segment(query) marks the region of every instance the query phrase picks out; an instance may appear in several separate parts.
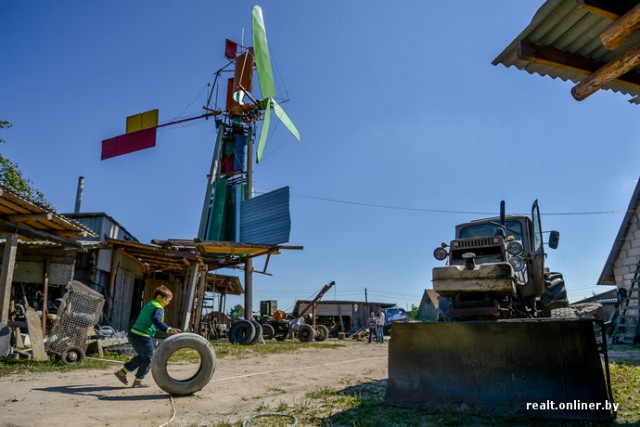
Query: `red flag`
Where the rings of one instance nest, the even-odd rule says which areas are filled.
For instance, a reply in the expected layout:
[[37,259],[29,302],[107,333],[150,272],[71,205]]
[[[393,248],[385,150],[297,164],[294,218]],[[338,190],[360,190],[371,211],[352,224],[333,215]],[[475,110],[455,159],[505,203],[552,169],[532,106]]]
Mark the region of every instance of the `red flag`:
[[225,39],[225,57],[231,60],[237,57],[237,43],[234,42],[228,39]]
[[101,160],[107,159],[121,155],[153,147],[156,145],[156,138],[157,128],[153,127],[111,138],[102,141],[102,151]]

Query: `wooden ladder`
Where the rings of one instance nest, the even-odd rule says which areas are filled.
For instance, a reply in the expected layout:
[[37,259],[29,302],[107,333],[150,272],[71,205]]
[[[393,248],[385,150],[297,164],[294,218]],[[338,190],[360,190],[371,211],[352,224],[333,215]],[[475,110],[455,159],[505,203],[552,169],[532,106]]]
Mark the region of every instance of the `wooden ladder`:
[[639,304],[640,263],[639,261],[626,298],[621,304],[620,309],[620,317],[615,329],[613,337],[613,342],[618,342],[622,343],[633,344],[636,336],[640,335],[639,318],[640,313]]

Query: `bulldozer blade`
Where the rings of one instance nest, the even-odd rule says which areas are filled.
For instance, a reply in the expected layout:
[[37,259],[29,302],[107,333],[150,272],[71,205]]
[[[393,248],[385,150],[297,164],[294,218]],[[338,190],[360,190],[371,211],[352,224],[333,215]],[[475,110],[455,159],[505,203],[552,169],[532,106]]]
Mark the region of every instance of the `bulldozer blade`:
[[559,320],[524,319],[495,322],[485,321],[449,323],[395,323],[389,346],[389,374],[385,403],[396,406],[474,412],[494,412],[509,415],[525,415],[529,417],[599,420],[611,419],[614,413],[607,365],[601,361],[592,320]]

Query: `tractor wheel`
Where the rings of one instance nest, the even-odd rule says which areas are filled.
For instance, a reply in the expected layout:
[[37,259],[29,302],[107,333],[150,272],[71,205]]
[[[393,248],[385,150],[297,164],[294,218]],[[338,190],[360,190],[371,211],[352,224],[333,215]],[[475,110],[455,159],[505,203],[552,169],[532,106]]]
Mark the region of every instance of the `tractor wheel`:
[[540,298],[540,302],[545,309],[552,310],[559,308],[565,308],[569,306],[565,284],[562,273],[553,272],[545,273],[544,288],[544,292]]
[[329,335],[329,331],[327,327],[323,325],[318,325],[316,328],[316,333],[315,340],[321,342],[321,341],[325,341],[328,337]]
[[312,326],[311,325],[303,324],[304,325],[300,325],[298,331],[297,330],[298,337],[301,342],[312,342],[314,338],[315,333]]
[[273,339],[275,335],[275,332],[274,327],[268,324],[264,324],[262,325],[263,333],[263,337],[265,340],[269,340]]
[[60,359],[64,365],[79,365],[84,360],[85,356],[84,352],[81,348],[73,346],[75,347],[69,347],[62,352],[60,356]]
[[248,345],[252,345],[259,341],[262,336],[263,332],[263,330],[262,326],[259,322],[255,320],[251,320],[250,322],[252,323],[255,329],[255,332],[254,337]]
[[253,340],[255,335],[255,327],[250,321],[246,320],[242,320],[233,324],[228,334],[229,341],[233,344],[237,344],[246,345],[250,344]]
[[[208,384],[214,373],[216,365],[216,355],[211,345],[206,339],[199,335],[192,333],[181,333],[173,335],[166,339],[158,346],[152,359],[151,373],[156,383],[161,389],[170,394],[179,396],[192,394],[200,390]],[[167,365],[171,356],[180,349],[193,349],[200,355],[200,365],[196,373],[191,377],[184,380],[173,378],[168,371]]]

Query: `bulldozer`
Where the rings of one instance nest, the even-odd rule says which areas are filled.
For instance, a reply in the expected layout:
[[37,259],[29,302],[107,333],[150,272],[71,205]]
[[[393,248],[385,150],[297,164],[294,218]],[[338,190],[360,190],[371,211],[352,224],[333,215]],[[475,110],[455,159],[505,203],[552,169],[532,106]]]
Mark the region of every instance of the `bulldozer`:
[[[531,215],[506,215],[505,202],[501,201],[499,217],[481,219],[457,225],[455,239],[435,249],[433,257],[448,264],[432,268],[433,289],[438,293],[438,323],[397,323],[389,346],[389,375],[385,400],[390,405],[479,412],[493,411],[504,414],[546,418],[604,420],[615,416],[609,377],[606,341],[602,322],[595,319],[571,318],[563,275],[545,268],[545,242],[537,199],[532,206]],[[546,243],[551,250],[558,248],[559,232],[550,231]]]

